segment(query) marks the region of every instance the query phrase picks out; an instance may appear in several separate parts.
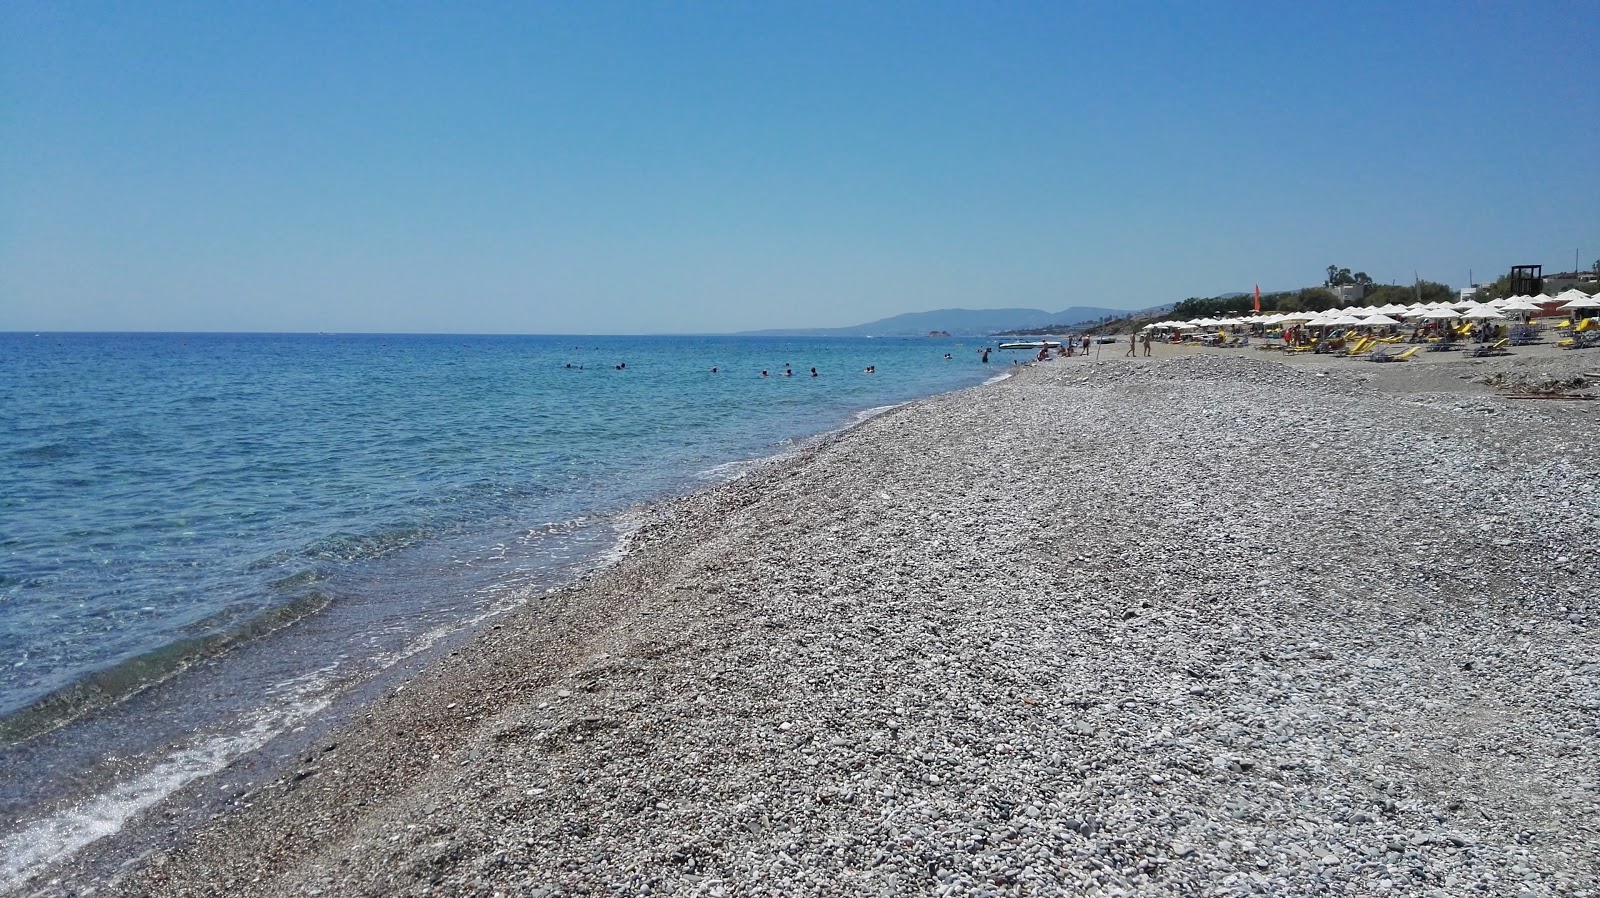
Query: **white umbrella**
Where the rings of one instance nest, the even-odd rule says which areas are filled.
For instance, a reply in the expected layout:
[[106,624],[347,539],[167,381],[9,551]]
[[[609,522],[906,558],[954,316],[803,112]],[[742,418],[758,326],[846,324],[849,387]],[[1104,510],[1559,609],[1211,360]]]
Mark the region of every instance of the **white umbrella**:
[[1359,326],[1365,323],[1363,320],[1352,315],[1338,315],[1331,318],[1325,319],[1317,323],[1329,326]]
[[1461,316],[1456,310],[1446,308],[1447,309],[1436,309],[1428,311],[1421,316],[1424,320],[1444,320],[1457,318]]
[[1389,326],[1402,324],[1402,322],[1383,314],[1377,314],[1362,320],[1362,324],[1368,326]]
[[1198,327],[1198,325],[1185,321],[1168,323],[1167,326],[1177,329],[1194,329]]
[[1403,318],[1422,318],[1434,310],[1421,308],[1408,308],[1400,313]]
[[1473,320],[1506,320],[1506,318],[1500,311],[1488,306],[1481,306],[1464,312],[1462,317]]
[[1579,297],[1571,299],[1558,307],[1557,311],[1567,311],[1581,309],[1591,309],[1600,308],[1600,298],[1583,294],[1579,290]]
[[1499,308],[1503,312],[1513,312],[1540,311],[1542,306],[1529,301],[1524,297],[1515,297],[1507,299]]

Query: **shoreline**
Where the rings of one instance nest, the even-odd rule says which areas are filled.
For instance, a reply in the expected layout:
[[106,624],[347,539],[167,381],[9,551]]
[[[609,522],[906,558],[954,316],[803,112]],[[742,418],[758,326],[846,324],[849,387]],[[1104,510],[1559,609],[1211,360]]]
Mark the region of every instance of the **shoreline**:
[[[1345,617],[1319,607],[1328,594],[1369,613],[1400,604],[1476,646],[1489,637],[1486,614],[1518,607],[1536,631],[1584,658],[1594,656],[1592,600],[1516,593],[1472,603],[1492,570],[1421,530],[1433,497],[1355,430],[1321,419],[1311,401],[1381,419],[1374,432],[1423,452],[1517,443],[1567,465],[1564,475],[1593,476],[1595,459],[1552,450],[1571,421],[1594,422],[1582,402],[1509,407],[1521,434],[1484,436],[1457,409],[1505,402],[1473,390],[1464,404],[1402,403],[1359,378],[1330,377],[1221,350],[1183,358],[1028,366],[1002,381],[907,403],[817,440],[734,481],[654,506],[619,563],[509,613],[308,750],[297,769],[234,798],[234,809],[175,851],[151,854],[101,886],[122,894],[454,893],[479,888],[651,887],[656,893],[814,891],[825,874],[842,894],[867,889],[1052,883],[1077,890],[1198,887],[1217,862],[1242,878],[1269,868],[1291,888],[1309,875],[1362,876],[1360,847],[1376,844],[1380,868],[1398,834],[1397,862],[1482,876],[1519,851],[1551,868],[1537,886],[1593,889],[1594,820],[1567,808],[1568,835],[1527,845],[1438,802],[1384,791],[1374,814],[1352,792],[1342,819],[1324,823],[1317,803],[1249,801],[1242,815],[1211,816],[1217,795],[1312,794],[1347,757],[1297,742],[1301,709],[1331,717],[1324,690],[1297,690],[1258,668],[1292,664],[1298,677],[1433,683],[1400,654],[1370,654],[1399,643],[1388,629],[1344,633]],[[1302,472],[1300,458],[1258,428],[1295,427],[1295,448],[1315,454],[1331,447],[1372,463],[1365,472],[1325,460],[1323,475],[1388,486],[1410,515],[1366,503],[1335,478],[1296,522],[1350,541],[1324,550],[1365,574],[1364,582],[1326,560],[1295,555],[1303,570],[1280,580],[1278,551],[1216,544],[1218,521],[1259,545],[1274,539],[1278,502],[1237,490],[1241,473]],[[1510,475],[1492,470],[1480,491],[1587,545],[1557,564],[1594,566],[1592,494],[1571,508],[1514,490]],[[1407,539],[1458,564],[1450,575],[1413,582],[1370,560],[1392,550],[1380,537]],[[1307,813],[1327,853],[1258,866],[1247,858],[1290,829],[1284,808]],[[1419,708],[1401,693],[1393,709],[1357,707],[1356,757],[1373,756],[1379,720],[1402,726]],[[1506,529],[1495,538],[1534,544],[1515,514],[1469,499],[1463,511]],[[1534,756],[1593,763],[1592,747],[1530,733]],[[1216,736],[1288,712],[1288,733]],[[1328,630],[1320,641],[1285,629],[1278,613]],[[83,885],[68,868],[38,894],[66,894]],[[1513,815],[1552,827],[1560,822],[1536,806]],[[1250,630],[1212,616],[1227,601]],[[1250,468],[1235,455],[1253,449],[1269,461]],[[1210,730],[1182,722],[1203,705]],[[1554,595],[1558,577],[1524,574]],[[1383,583],[1397,595],[1365,594],[1366,580]],[[1224,411],[1258,430],[1209,420]],[[1499,678],[1496,690],[1520,694],[1515,678]]]
[[[249,712],[242,733],[223,730],[180,743],[157,746],[142,759],[115,757],[90,779],[82,777],[38,808],[51,809],[0,840],[8,855],[0,865],[0,894],[26,893],[23,884],[45,878],[60,859],[42,865],[42,870],[18,879],[19,872],[41,869],[39,836],[70,849],[69,865],[109,869],[144,851],[144,845],[187,831],[193,819],[219,816],[236,799],[261,783],[260,773],[292,769],[292,758],[327,733],[346,728],[388,689],[402,691],[448,650],[481,637],[494,620],[552,593],[577,589],[627,556],[643,524],[662,515],[664,507],[737,481],[768,468],[786,465],[806,450],[850,431],[864,422],[929,397],[851,411],[834,428],[782,440],[780,447],[761,455],[720,463],[682,479],[681,489],[585,519],[615,536],[586,563],[543,576],[520,588],[523,598],[490,600],[464,620],[418,633],[397,658],[342,684],[334,692],[318,691],[314,701],[272,702]],[[94,728],[121,726],[114,715],[132,713],[128,705],[153,705],[157,714],[175,699],[166,693],[179,683],[184,693],[203,688],[187,679],[207,676],[210,666],[229,663],[229,655],[214,652],[185,663],[123,695],[105,697],[87,718]],[[214,641],[243,644],[250,653],[265,651],[278,640],[295,638],[294,623],[307,615],[297,614],[294,620],[258,636],[249,632],[255,621],[239,631],[257,638],[243,638],[232,630],[215,636]],[[86,717],[77,711],[18,743],[15,761],[36,762],[33,740],[47,740]],[[92,682],[62,689],[16,714],[23,721],[83,690],[99,692]],[[163,814],[162,834],[152,836],[150,822],[139,818],[155,810]],[[225,798],[204,794],[221,783]]]

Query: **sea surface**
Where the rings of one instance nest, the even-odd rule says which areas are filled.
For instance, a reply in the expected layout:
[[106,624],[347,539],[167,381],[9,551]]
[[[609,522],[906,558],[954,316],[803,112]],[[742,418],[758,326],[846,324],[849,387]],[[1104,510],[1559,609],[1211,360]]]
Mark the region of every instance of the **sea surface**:
[[180,334],[0,334],[0,891],[123,825],[128,818],[194,779],[213,773],[420,664],[475,623],[592,569],[618,548],[638,504],[728,480],[746,465],[886,406],[980,382],[1004,371],[1007,357],[980,364],[981,339]]

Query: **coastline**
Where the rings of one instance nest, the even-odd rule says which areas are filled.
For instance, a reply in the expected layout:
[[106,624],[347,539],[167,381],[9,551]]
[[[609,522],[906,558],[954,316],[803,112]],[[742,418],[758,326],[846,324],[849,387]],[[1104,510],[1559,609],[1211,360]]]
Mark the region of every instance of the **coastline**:
[[[1513,404],[1487,393],[1371,389],[1395,367],[1346,362],[1357,377],[1206,352],[1190,358],[1030,365],[1006,380],[897,406],[723,485],[657,506],[617,564],[512,612],[309,749],[297,768],[235,796],[233,809],[174,851],[151,853],[103,884],[102,894],[409,894],[621,888],[671,894],[844,893],[1023,887],[1184,894],[1197,887],[1296,890],[1325,879],[1373,883],[1421,869],[1425,883],[1506,881],[1517,866],[1536,872],[1531,894],[1580,894],[1596,888],[1596,782],[1544,785],[1551,766],[1594,770],[1594,737],[1570,730],[1600,697],[1594,599],[1574,589],[1595,572],[1595,493],[1565,488],[1598,472],[1572,425],[1594,425],[1587,403]],[[70,868],[31,888],[42,895],[82,891]],[[1536,699],[1536,680],[1559,675],[1569,691]],[[1519,743],[1508,760],[1498,732]]]

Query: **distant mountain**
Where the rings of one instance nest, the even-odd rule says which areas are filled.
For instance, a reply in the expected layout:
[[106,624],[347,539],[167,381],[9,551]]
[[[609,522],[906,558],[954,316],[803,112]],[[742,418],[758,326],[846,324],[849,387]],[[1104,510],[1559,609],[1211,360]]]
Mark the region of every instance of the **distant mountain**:
[[1115,315],[1128,314],[1126,310],[1096,307],[1075,307],[1054,313],[1033,309],[1016,308],[998,309],[948,309],[902,314],[856,326],[834,328],[774,329],[742,332],[741,335],[780,336],[922,336],[940,330],[955,335],[986,335],[1005,330],[1055,324],[1068,325]]

